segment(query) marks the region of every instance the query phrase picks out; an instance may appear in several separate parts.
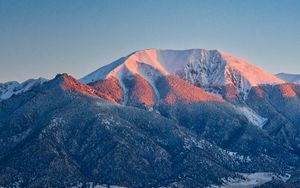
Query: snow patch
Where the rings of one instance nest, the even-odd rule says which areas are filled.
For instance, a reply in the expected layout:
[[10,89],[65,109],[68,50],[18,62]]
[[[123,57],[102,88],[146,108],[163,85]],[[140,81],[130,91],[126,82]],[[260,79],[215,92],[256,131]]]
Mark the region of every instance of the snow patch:
[[[117,71],[119,72],[116,72],[115,77],[118,80],[121,87],[122,88],[123,98],[122,104],[125,105],[128,103],[128,92],[129,92],[125,85],[123,81],[123,75],[121,71]],[[122,69],[123,73],[124,71],[123,67],[119,68]]]
[[241,162],[246,162],[247,163],[251,162],[251,158],[248,156],[241,155],[236,152],[228,151],[228,155],[232,157],[232,158]]
[[69,187],[70,188],[84,188],[82,187],[91,188],[128,188],[124,186],[113,185],[101,184],[94,183],[92,182],[88,182],[84,184],[83,183],[79,183],[76,185]]
[[[204,150],[213,148],[212,144],[206,141],[201,139],[197,139],[194,137],[185,137],[184,140],[184,146],[183,144],[184,149],[189,150],[194,147],[201,149],[205,149]],[[236,152],[229,151],[221,148],[217,148],[216,150],[215,148],[215,152],[219,152],[217,153],[221,154],[220,157],[227,156],[227,159],[233,161],[243,163],[249,163],[252,161],[250,157],[251,156],[246,156],[239,154]]]
[[[39,134],[39,139],[42,139],[47,133],[48,132],[49,132],[58,128],[60,128],[58,127],[66,124],[66,122],[63,118],[59,117],[54,117],[50,122],[48,126],[44,129],[42,131],[40,135]],[[57,134],[56,136],[58,136]]]
[[258,172],[256,173],[238,173],[238,175],[240,175],[244,178],[229,178],[227,179],[223,178],[222,181],[223,181],[222,185],[212,185],[207,188],[252,188],[264,184],[273,180],[273,179],[278,180],[284,181],[285,182],[289,179],[290,175],[283,176],[277,175],[273,173],[269,172]]
[[121,124],[121,122],[117,120],[116,120],[112,117],[107,117],[105,114],[99,113],[95,115],[97,116],[96,117],[99,122],[101,122],[101,125],[105,127],[106,129],[110,130],[112,126],[120,126]]
[[206,144],[208,143],[203,140],[199,140],[193,137],[188,137],[190,138],[186,137],[188,138],[184,138],[184,149],[189,150],[193,147],[197,147],[198,148],[203,149],[204,145],[205,144]]
[[250,122],[254,125],[260,127],[258,128],[263,128],[263,127],[266,123],[269,120],[266,118],[262,117],[259,115],[254,111],[250,108],[245,106],[238,106],[240,107],[235,107],[240,114],[244,115],[247,119]]

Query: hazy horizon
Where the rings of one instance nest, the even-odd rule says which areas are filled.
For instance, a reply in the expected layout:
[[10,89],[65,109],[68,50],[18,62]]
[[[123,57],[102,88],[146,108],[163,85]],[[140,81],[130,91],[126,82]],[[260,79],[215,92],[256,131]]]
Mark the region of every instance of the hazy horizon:
[[159,49],[171,49],[180,50],[197,48],[206,49],[218,49],[239,58],[244,59],[268,72],[275,74],[280,72],[300,74],[299,52],[300,36],[300,1],[292,0],[283,1],[275,0],[251,0],[243,1],[233,0],[223,1],[209,0],[199,1],[195,0],[187,1],[181,0],[177,1],[167,0],[140,1],[136,0],[127,1],[115,0],[91,1],[70,1],[46,0],[42,1],[34,0],[14,1],[0,0],[0,62],[1,66],[0,73],[0,82],[15,80],[21,82],[31,78],[43,77],[52,78],[58,73],[68,73],[76,78],[80,78],[97,69],[135,51],[152,48]]

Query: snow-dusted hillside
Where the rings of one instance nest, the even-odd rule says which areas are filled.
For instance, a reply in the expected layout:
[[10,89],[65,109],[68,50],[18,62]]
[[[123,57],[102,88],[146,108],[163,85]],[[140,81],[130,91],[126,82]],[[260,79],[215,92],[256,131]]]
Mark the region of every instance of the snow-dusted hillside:
[[294,74],[282,73],[278,73],[280,74],[276,74],[276,78],[277,77],[280,79],[290,83],[299,83],[300,85],[300,74]]
[[150,49],[135,52],[128,56],[120,59],[107,66],[101,68],[81,79],[81,82],[85,83],[89,83],[111,77],[117,78],[121,85],[125,77],[135,75],[139,75],[150,83],[155,91],[154,84],[157,78],[161,76],[176,75],[195,85],[206,88],[211,87],[223,87],[229,85],[233,85],[236,91],[243,94],[248,93],[251,87],[260,85],[271,84],[280,84],[285,82],[278,78],[252,65],[245,61],[217,50],[192,49],[190,50],[161,50]]
[[[272,135],[268,135],[264,119],[273,117],[257,114],[246,106],[237,109],[225,101],[219,102],[198,102],[212,97],[202,93],[201,89],[177,77],[167,76],[171,81],[164,80],[157,85],[160,91],[166,89],[161,96],[166,95],[176,102],[176,98],[187,97],[191,103],[176,103],[176,105],[162,105],[158,108],[142,108],[123,106],[108,102],[98,97],[98,91],[89,86],[83,84],[66,74],[59,74],[54,79],[44,83],[42,87],[38,87],[38,92],[22,92],[20,96],[0,103],[0,187],[93,187],[117,185],[127,187],[206,187],[211,185],[233,187],[252,187],[272,181],[273,177],[288,174],[294,179],[292,172],[298,170],[299,159],[289,147],[282,147],[282,139],[278,139],[279,143],[274,141]],[[108,82],[107,88],[111,88],[113,82]],[[139,94],[139,88],[130,87]],[[148,92],[141,92],[142,97]],[[277,121],[282,124],[288,121]],[[144,86],[140,83],[137,87]],[[280,179],[281,183],[286,183]]]
[[37,79],[31,79],[21,83],[19,83],[15,81],[3,83],[0,83],[0,101],[8,99],[12,96],[15,95],[28,91],[32,88],[41,84],[47,81],[47,80],[43,78],[39,78]]

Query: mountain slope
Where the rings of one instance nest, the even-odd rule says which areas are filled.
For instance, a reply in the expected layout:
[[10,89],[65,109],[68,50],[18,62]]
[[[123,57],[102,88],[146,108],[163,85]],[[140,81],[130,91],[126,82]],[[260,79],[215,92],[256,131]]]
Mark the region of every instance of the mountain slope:
[[69,187],[73,185],[87,185],[91,182],[101,185],[114,185],[132,187],[158,187],[162,186],[203,187],[214,184],[221,184],[224,177],[242,178],[237,172],[253,173],[257,171],[278,173],[280,174],[289,173],[291,166],[297,167],[297,158],[285,148],[279,146],[261,130],[248,123],[246,119],[235,111],[230,104],[223,102],[206,102],[190,104],[167,104],[161,105],[158,112],[151,112],[132,107],[116,105],[99,98],[90,87],[80,83],[69,75],[62,74],[38,88],[1,102],[0,107],[0,186],[12,186],[17,184],[22,187]]
[[292,74],[282,73],[278,73],[280,74],[276,74],[275,76],[282,80],[283,80],[290,83],[300,83],[300,75],[298,74]]
[[[183,103],[188,104],[206,102],[228,102],[234,105],[236,111],[246,117],[248,121],[254,125],[264,129],[278,141],[282,145],[292,148],[295,152],[300,154],[299,150],[300,142],[300,131],[298,118],[300,106],[298,87],[292,84],[288,84],[274,76],[242,60],[216,50],[203,50],[199,49],[178,51],[179,50],[151,50],[153,49],[134,52],[128,56],[120,59],[113,63],[97,70],[82,79],[81,82],[87,83],[100,93],[109,93],[113,100],[107,99],[123,105],[134,106],[144,108],[156,109],[163,104],[172,104]],[[97,84],[97,88],[93,87]]]
[[300,156],[300,123],[299,119],[300,109],[300,89],[299,85],[287,83],[274,86],[267,85],[258,87],[252,88],[246,101],[245,102],[249,107],[257,113],[264,117],[268,119],[263,128],[271,135],[276,138],[278,142],[291,148]]

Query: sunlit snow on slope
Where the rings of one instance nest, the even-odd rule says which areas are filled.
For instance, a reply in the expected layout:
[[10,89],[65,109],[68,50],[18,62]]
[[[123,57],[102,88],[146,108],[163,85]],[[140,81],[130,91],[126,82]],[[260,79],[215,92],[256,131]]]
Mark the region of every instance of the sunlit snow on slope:
[[124,62],[126,58],[124,57],[121,58],[105,66],[100,68],[93,72],[81,79],[80,78],[80,82],[84,83],[85,84],[104,79],[107,74]]

